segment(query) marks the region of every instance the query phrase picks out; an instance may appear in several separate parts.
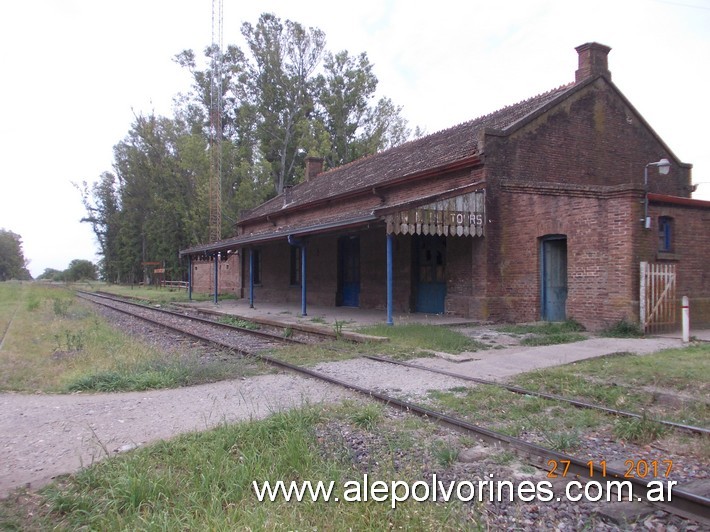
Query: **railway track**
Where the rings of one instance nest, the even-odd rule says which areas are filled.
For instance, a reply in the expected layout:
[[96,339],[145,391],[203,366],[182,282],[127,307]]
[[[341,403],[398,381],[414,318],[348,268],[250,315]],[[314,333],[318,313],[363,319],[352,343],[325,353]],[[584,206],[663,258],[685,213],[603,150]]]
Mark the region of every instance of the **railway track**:
[[0,348],[1,350],[5,340],[5,339],[10,328],[14,320],[16,315],[19,308],[19,303],[15,308],[12,315],[9,319],[0,336]]
[[[475,383],[499,387],[517,394],[551,400],[569,404],[577,408],[595,410],[619,417],[643,419],[642,415],[635,413],[606,407],[547,393],[539,392],[499,382],[478,378],[407,362],[369,355],[363,355],[363,357],[374,361],[398,365],[448,376]],[[675,430],[692,434],[710,435],[710,429],[658,419],[651,420]]]
[[286,332],[279,335],[270,332],[228,324],[160,308],[157,308],[108,295],[84,292],[77,292],[78,297],[131,316],[137,317],[152,324],[164,327],[199,340],[221,345],[242,355],[251,356],[256,354],[260,351],[285,345],[302,344],[307,342],[303,340],[289,337]]
[[[124,301],[114,297],[79,292],[80,297],[200,340],[208,342],[244,355],[257,358],[271,365],[351,390],[394,408],[424,417],[440,425],[474,437],[495,446],[510,449],[536,467],[549,472],[551,463],[565,465],[565,478],[570,480],[581,479],[600,479],[628,482],[638,500],[649,500],[648,496],[653,488],[644,478],[626,475],[624,471],[611,469],[604,464],[594,462],[549,449],[517,438],[493,431],[458,418],[374,390],[341,380],[312,369],[288,363],[262,353],[264,350],[286,344],[304,344],[303,340],[281,337],[269,333],[222,324],[213,321]],[[650,503],[665,511],[710,526],[710,498],[676,485],[672,491],[672,498],[666,501]],[[392,360],[376,357],[367,357],[377,361],[392,363]],[[414,364],[402,363],[420,370],[431,370]],[[594,405],[584,404],[583,408],[598,408]],[[462,379],[462,375],[450,374],[454,377]],[[706,435],[707,429],[700,429]],[[616,416],[620,411],[612,411]],[[467,379],[476,381],[481,379]]]

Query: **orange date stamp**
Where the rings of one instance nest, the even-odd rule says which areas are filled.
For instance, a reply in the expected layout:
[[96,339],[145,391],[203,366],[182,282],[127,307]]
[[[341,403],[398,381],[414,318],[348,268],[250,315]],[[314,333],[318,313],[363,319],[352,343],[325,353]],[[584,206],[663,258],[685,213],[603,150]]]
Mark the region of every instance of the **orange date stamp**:
[[[591,460],[586,463],[589,478],[593,478],[596,476],[604,478],[608,477],[619,478],[639,478],[639,479],[663,477],[668,478],[673,468],[673,460],[648,460],[642,459],[636,460],[630,459],[624,461],[624,471],[615,472],[607,471],[607,461],[603,460],[595,461]],[[546,462],[549,468],[546,478],[564,478],[568,476],[572,463],[570,460],[556,459],[551,459]]]

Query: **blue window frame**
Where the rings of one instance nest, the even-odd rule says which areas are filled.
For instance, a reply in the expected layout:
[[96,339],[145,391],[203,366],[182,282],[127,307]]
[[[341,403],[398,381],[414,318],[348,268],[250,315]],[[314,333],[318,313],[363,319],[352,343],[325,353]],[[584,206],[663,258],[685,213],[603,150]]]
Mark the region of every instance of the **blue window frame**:
[[662,216],[658,218],[659,238],[659,245],[658,250],[661,252],[673,252],[673,218],[666,216]]

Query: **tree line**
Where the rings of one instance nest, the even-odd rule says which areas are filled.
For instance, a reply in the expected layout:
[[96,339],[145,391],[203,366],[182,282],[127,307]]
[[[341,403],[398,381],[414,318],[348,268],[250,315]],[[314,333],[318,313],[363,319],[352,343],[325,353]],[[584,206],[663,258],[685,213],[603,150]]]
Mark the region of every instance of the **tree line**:
[[[191,73],[192,86],[175,98],[173,117],[137,114],[126,136],[114,146],[113,170],[104,172],[95,183],[78,185],[87,214],[83,221],[91,224],[99,244],[101,278],[111,282],[137,282],[144,277],[144,262],[159,262],[166,267],[166,278],[183,279],[186,266],[179,261],[177,251],[208,240],[210,162],[214,145],[210,139],[220,135],[220,154],[223,235],[232,235],[235,222],[241,214],[303,179],[305,156],[322,156],[328,169],[399,144],[413,136],[399,108],[387,97],[376,98],[377,79],[367,54],[352,55],[348,51],[328,52],[325,35],[322,30],[264,13],[255,24],[244,22],[240,28],[246,46],[207,47],[201,60],[193,50],[180,51],[173,60]],[[213,119],[215,95],[222,101],[222,111],[217,120]]]
[[[28,261],[25,257],[22,245],[22,237],[10,230],[0,228],[0,282],[15,280],[33,280],[27,267]],[[41,280],[71,282],[82,280],[95,280],[97,276],[96,267],[90,260],[74,259],[64,271],[48,268],[36,279]]]
[[28,261],[24,256],[21,236],[10,230],[2,228],[0,231],[0,282],[11,280],[31,280],[31,276],[27,266]]

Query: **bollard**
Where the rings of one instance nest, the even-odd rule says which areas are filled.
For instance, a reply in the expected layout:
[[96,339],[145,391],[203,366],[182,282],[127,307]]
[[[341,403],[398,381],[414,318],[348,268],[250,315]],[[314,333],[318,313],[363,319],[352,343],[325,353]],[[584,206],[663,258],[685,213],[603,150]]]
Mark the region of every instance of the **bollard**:
[[689,342],[689,300],[687,296],[682,296],[682,340],[685,344]]

